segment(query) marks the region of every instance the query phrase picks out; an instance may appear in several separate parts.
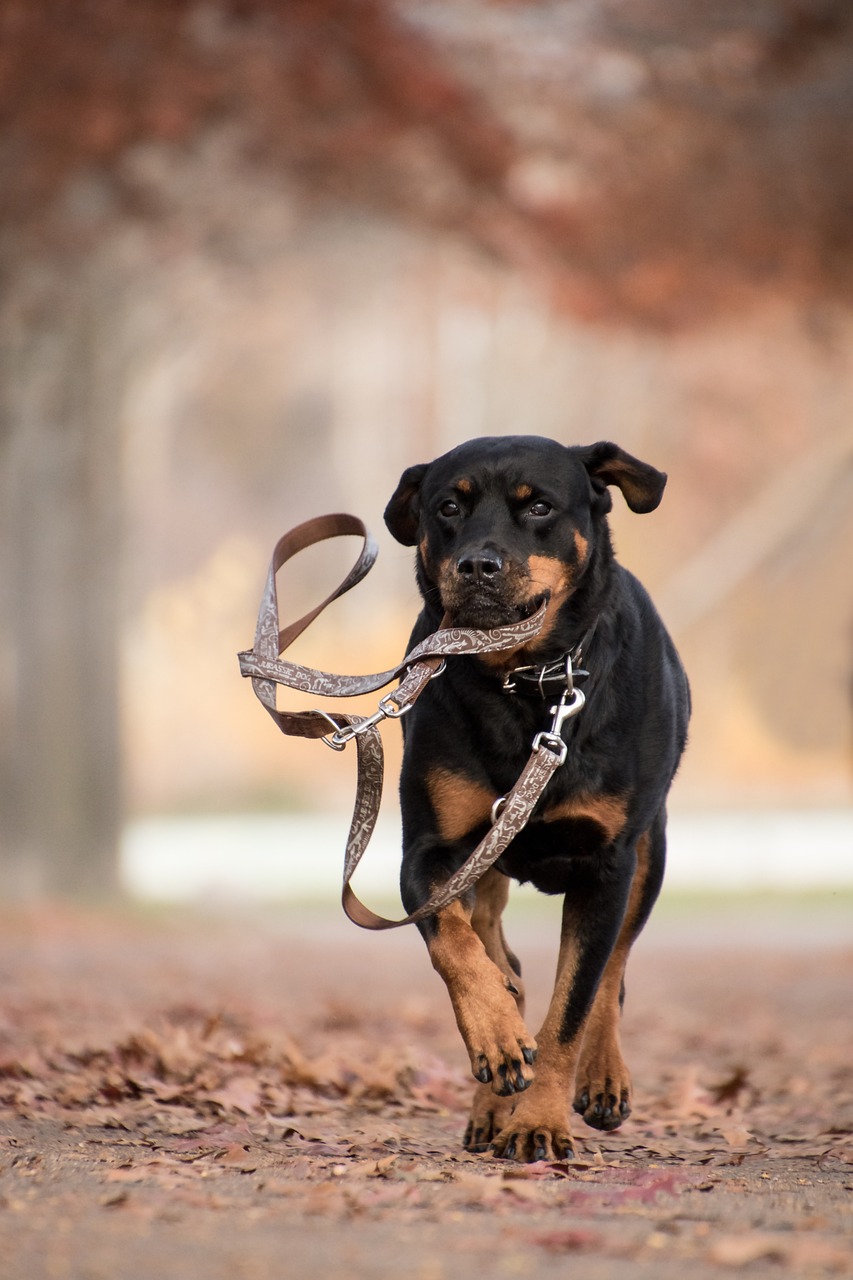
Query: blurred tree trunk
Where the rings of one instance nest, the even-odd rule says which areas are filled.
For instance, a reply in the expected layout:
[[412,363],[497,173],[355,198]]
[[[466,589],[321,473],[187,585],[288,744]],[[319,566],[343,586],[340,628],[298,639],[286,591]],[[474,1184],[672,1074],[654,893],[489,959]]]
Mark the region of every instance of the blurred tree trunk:
[[120,393],[101,330],[108,313],[91,260],[85,268],[30,260],[26,268],[7,274],[3,300],[0,390],[3,510],[2,652],[0,790],[4,817],[0,857],[0,893],[15,900],[39,895],[108,896],[117,890],[117,848],[122,806],[118,696],[118,612],[120,549],[121,444],[116,416]]

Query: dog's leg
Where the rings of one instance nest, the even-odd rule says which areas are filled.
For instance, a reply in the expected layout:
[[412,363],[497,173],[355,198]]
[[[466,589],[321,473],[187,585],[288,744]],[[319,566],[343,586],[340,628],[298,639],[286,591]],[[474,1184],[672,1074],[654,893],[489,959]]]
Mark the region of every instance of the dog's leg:
[[565,898],[557,977],[547,1015],[537,1039],[539,1048],[536,1075],[529,1090],[519,1098],[506,1125],[491,1145],[497,1156],[525,1161],[565,1158],[573,1153],[570,1112],[574,1081],[586,1023],[609,957],[621,933],[636,858],[632,849],[613,846],[608,877],[590,876],[581,889],[580,884]]
[[622,1054],[620,1031],[620,1018],[624,996],[624,973],[630,949],[645,923],[657,897],[662,881],[665,857],[664,815],[662,813],[650,832],[638,842],[637,864],[622,930],[606,967],[586,1024],[576,1079],[574,1108],[590,1126],[604,1130],[616,1129],[631,1112],[631,1078]]
[[457,1023],[469,1054],[473,1075],[483,1084],[489,1083],[496,1094],[507,1096],[527,1089],[533,1077],[532,1065],[536,1056],[536,1043],[524,1024],[516,1003],[517,981],[510,978],[488,954],[483,941],[472,925],[473,906],[457,901],[436,913],[423,927],[432,964],[447,986]]
[[[520,965],[516,957],[507,946],[502,924],[502,914],[508,899],[510,882],[508,878],[491,868],[479,882],[476,889],[476,898],[471,921],[473,929],[482,942],[487,955],[506,978],[507,988],[513,996],[520,1016],[524,1016],[525,997]],[[485,1152],[498,1132],[504,1127],[511,1113],[512,1098],[497,1096],[489,1084],[479,1084],[475,1090],[469,1122],[463,1140],[464,1147],[471,1152]]]
[[520,964],[516,956],[508,948],[503,930],[502,915],[508,900],[510,883],[508,878],[493,868],[488,870],[476,886],[476,896],[471,919],[472,926],[483,943],[487,955],[498,967],[507,979],[508,988],[515,997],[519,1012],[523,1018],[525,999]]

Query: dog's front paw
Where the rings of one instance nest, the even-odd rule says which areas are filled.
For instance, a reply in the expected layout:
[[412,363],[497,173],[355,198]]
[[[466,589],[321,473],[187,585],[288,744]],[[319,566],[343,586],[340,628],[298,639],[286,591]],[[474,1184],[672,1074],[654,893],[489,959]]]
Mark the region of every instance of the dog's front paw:
[[524,1091],[531,1085],[534,1076],[533,1067],[536,1056],[536,1046],[521,1022],[521,1032],[512,1031],[509,1035],[488,1037],[471,1048],[471,1066],[475,1078],[483,1084],[491,1084],[492,1092],[504,1098]]
[[[533,1067],[537,1052],[536,1043],[519,1015],[515,1001],[500,977],[499,981],[483,982],[476,992],[455,993],[454,1004],[458,1025],[469,1053],[472,1073],[481,1084],[489,1084],[496,1095],[508,1096],[523,1092],[532,1083],[534,1075]],[[483,976],[492,976],[487,969]]]
[[524,1162],[549,1161],[571,1159],[574,1153],[568,1110],[562,1102],[538,1099],[531,1094],[519,1101],[505,1126],[492,1142],[491,1149],[496,1157]]

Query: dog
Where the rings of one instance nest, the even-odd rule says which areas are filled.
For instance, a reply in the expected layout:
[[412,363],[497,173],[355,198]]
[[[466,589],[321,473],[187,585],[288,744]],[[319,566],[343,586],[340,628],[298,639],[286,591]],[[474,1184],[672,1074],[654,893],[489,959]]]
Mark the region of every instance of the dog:
[[[643,585],[615,559],[607,518],[615,485],[633,512],[649,513],[659,506],[667,476],[608,441],[575,448],[536,435],[478,438],[404,472],[384,514],[387,527],[400,544],[416,547],[416,578],[424,601],[410,644],[445,626],[487,629],[518,621],[547,605],[541,633],[516,651],[453,657],[406,717],[400,789],[403,824],[402,899],[411,913],[460,866],[489,829],[495,802],[512,788],[530,755],[532,739],[552,723],[549,711],[569,687],[582,688],[586,705],[561,727],[568,754],[546,787],[528,823],[469,894],[419,923],[433,966],[445,982],[477,1084],[464,1148],[522,1162],[572,1158],[571,1105],[594,1129],[613,1130],[631,1113],[631,1078],[622,1053],[619,1028],[627,957],[659,894],[665,866],[666,797],[686,743],[691,694],[679,656]],[[564,897],[557,977],[544,1024],[534,1040],[524,1022],[524,992],[519,961],[507,945],[501,919],[512,879]]]

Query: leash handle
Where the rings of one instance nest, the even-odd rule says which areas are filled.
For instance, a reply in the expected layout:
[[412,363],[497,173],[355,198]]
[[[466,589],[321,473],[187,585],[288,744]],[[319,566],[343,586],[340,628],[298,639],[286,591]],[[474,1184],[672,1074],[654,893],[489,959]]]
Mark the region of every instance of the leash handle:
[[[555,769],[561,764],[565,753],[555,750],[549,735],[539,735],[523,772],[505,800],[492,827],[465,862],[422,906],[402,919],[394,920],[379,916],[359,900],[349,884],[375,828],[383,786],[384,756],[376,722],[387,714],[400,715],[411,708],[448,655],[473,654],[517,648],[537,636],[545,621],[546,604],[528,619],[490,630],[443,627],[413,648],[396,668],[369,676],[345,676],[320,671],[281,660],[281,655],[326,607],[362,580],[374,565],[379,549],[366,527],[357,517],[340,513],[310,519],[282,536],[274,549],[260,606],[253,649],[238,654],[242,675],[252,678],[253,690],[282,732],[289,736],[326,739],[331,725],[343,744],[352,736],[356,738],[358,769],[356,798],[347,842],[341,903],[347,916],[361,927],[376,930],[396,928],[421,920],[464,895],[496,861],[526,822]],[[279,569],[298,552],[328,538],[353,534],[363,539],[361,554],[343,582],[320,604],[284,629],[280,629],[276,576]],[[276,684],[323,696],[352,696],[377,690],[402,674],[401,684],[382,701],[392,700],[398,710],[367,718],[323,711],[281,712],[276,706]]]
[[[329,731],[325,718],[318,712],[283,713],[276,708],[276,683],[285,683],[314,692],[322,692],[315,688],[307,689],[305,683],[306,669],[288,663],[293,680],[283,678],[287,673],[278,670],[277,659],[306,629],[326,607],[361,581],[372,568],[378,554],[378,547],[363,522],[354,516],[338,513],[309,519],[282,536],[274,548],[259,609],[253,650],[239,654],[241,672],[252,677],[254,692],[280,729],[285,735],[312,738],[321,737]],[[276,576],[280,568],[297,553],[329,538],[349,535],[361,536],[363,545],[357,561],[341,584],[316,607],[284,629],[280,631]],[[352,723],[352,717],[341,717],[343,723]],[[342,681],[346,677],[328,677],[332,681]],[[360,688],[351,692],[368,692],[369,688]],[[336,688],[328,691],[336,697]]]

